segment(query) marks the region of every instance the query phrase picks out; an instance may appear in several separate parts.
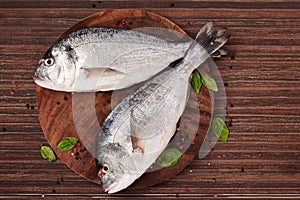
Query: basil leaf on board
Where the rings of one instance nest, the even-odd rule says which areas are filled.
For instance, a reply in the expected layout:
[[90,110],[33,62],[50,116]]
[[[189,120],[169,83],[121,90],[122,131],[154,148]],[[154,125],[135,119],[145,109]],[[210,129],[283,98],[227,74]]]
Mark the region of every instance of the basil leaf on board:
[[194,90],[196,94],[199,94],[201,86],[202,86],[201,77],[200,73],[196,70],[194,70],[192,74],[192,78],[191,83]]
[[58,149],[64,152],[69,150],[73,149],[78,142],[78,139],[74,137],[66,137],[58,143],[57,148]]
[[180,161],[182,153],[176,148],[171,148],[166,150],[158,157],[157,162],[157,163],[160,167],[165,168],[170,167],[176,165]]
[[212,77],[208,75],[203,75],[205,76],[202,76],[201,80],[204,86],[205,86],[209,89],[216,92],[218,91],[218,87],[215,81]]
[[229,132],[228,128],[224,120],[218,117],[217,117],[213,119],[212,126],[212,130],[215,135],[217,135],[222,142],[227,142],[228,138]]
[[47,160],[52,162],[56,160],[56,157],[51,147],[47,146],[41,146],[41,154],[44,159],[48,159]]

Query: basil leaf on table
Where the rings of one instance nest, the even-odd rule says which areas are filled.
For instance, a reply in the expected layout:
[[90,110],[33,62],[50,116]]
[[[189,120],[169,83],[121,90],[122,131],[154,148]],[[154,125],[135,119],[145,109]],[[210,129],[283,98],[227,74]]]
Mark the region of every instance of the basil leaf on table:
[[74,137],[66,137],[58,143],[57,148],[58,149],[64,152],[69,150],[73,149],[78,142],[78,139]]
[[202,86],[201,77],[200,73],[196,70],[194,70],[192,74],[192,78],[191,83],[194,90],[196,94],[199,94],[201,86]]
[[51,147],[47,146],[41,146],[41,154],[43,158],[47,160],[52,162],[56,160],[56,157]]
[[224,120],[218,117],[217,117],[213,119],[212,126],[212,130],[215,135],[219,137],[219,138],[222,142],[226,142],[228,139],[229,131],[227,126]]
[[208,75],[203,75],[205,76],[202,76],[201,80],[204,86],[205,86],[209,89],[216,92],[218,91],[218,87],[215,81],[212,77]]
[[157,162],[158,165],[163,168],[170,167],[176,165],[180,161],[182,153],[176,148],[171,148],[166,150],[158,157]]

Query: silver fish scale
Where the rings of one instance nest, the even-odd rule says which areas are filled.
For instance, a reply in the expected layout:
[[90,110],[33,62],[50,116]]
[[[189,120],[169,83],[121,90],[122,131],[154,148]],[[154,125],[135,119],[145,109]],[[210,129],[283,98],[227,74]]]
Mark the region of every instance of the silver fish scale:
[[[109,115],[103,123],[101,130],[101,137],[98,138],[100,139],[99,142],[101,142],[103,144],[109,143],[113,143],[114,136],[116,136],[112,133],[114,133],[118,130],[119,126],[118,125],[122,120],[121,118],[117,118],[118,114],[119,115],[125,116],[127,113],[125,112],[129,110],[129,105],[127,104],[122,106],[117,106],[115,109],[116,112],[111,112]],[[119,123],[116,123],[116,119],[119,122]],[[100,146],[102,146],[101,144]]]
[[70,34],[64,39],[59,43],[63,46],[67,46],[70,45],[75,48],[82,45],[89,43],[100,42],[104,41],[112,37],[112,35],[118,33],[122,32],[122,30],[121,29],[105,28],[85,28],[87,29],[82,29],[77,31]]
[[[163,44],[167,44],[166,40],[160,39],[159,37],[155,37],[138,31],[122,29],[114,28],[87,28],[76,31],[70,34],[65,38],[63,39],[58,43],[55,45],[59,48],[63,48],[69,46],[73,48],[75,48],[79,46],[91,43],[97,43],[107,41],[113,38],[114,42],[118,42],[122,43],[125,41],[130,43],[149,44],[149,45],[158,44],[162,45]],[[138,38],[139,40],[136,39]]]
[[[175,70],[169,70],[159,75],[161,76],[156,77],[130,95],[125,98],[109,115],[104,122],[102,126],[101,138],[104,138],[101,142],[110,143],[114,143],[117,134],[123,127],[127,127],[125,129],[130,129],[129,125],[133,117],[136,121],[135,125],[142,127],[147,123],[151,123],[151,119],[149,117],[148,111],[160,108],[162,112],[168,110],[168,108],[179,109],[179,102],[183,100],[180,96],[180,91],[177,92],[171,89],[175,89],[171,85],[183,83],[182,86],[183,86],[187,83],[183,76],[179,75],[179,72]],[[168,106],[162,108],[162,100],[169,101]],[[126,132],[130,134],[129,136],[136,136],[132,131]],[[157,119],[163,121],[163,119]],[[120,130],[120,126],[122,127]]]

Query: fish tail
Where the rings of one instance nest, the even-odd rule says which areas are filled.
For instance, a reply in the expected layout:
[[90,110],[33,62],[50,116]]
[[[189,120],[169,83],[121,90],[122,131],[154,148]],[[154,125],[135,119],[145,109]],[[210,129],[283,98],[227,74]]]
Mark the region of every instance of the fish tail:
[[226,29],[213,30],[213,24],[214,23],[210,22],[203,26],[198,33],[195,39],[194,39],[185,53],[182,64],[177,67],[177,71],[178,70],[182,71],[184,75],[189,76],[192,72],[195,69],[208,59],[210,57],[219,57],[227,54],[227,51],[220,49],[227,41],[230,37],[225,33]]
[[228,40],[230,36],[226,33],[227,28],[223,28],[216,30],[213,29],[213,22],[209,22],[205,25],[204,25],[198,33],[195,39],[212,57],[220,57],[224,55],[226,55],[229,53],[225,50],[221,49],[221,48]]

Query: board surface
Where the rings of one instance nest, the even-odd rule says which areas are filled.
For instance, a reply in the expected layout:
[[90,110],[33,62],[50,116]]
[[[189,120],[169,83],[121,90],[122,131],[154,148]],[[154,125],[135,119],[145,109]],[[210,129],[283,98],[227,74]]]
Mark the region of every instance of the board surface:
[[[57,155],[66,165],[81,176],[95,183],[99,183],[95,163],[95,158],[91,152],[94,147],[89,147],[96,141],[99,127],[114,106],[112,103],[116,104],[124,97],[139,86],[136,86],[118,91],[114,91],[114,97],[111,92],[83,93],[75,93],[59,92],[47,89],[37,86],[37,100],[39,111],[40,124],[47,139]],[[211,119],[212,107],[213,103],[210,94],[207,89],[203,87],[197,98],[191,98],[187,105],[186,112],[182,115],[191,120],[188,122],[182,122],[168,148],[172,147],[181,148],[185,151],[180,161],[176,166],[164,169],[160,169],[155,166],[146,173],[134,183],[131,187],[138,188],[144,187],[159,183],[175,175],[188,166],[198,153],[201,145],[208,131]],[[180,32],[184,32],[177,25],[165,18],[150,12],[138,10],[112,10],[98,13],[84,19],[72,27],[61,36],[60,39],[69,33],[82,28],[93,27],[117,27],[130,28],[159,27],[168,28]],[[65,137],[72,137],[81,138],[79,147],[67,152],[62,152],[56,148],[57,144]],[[197,110],[200,110],[200,119]],[[85,148],[85,144],[89,145]],[[197,135],[194,134],[197,130]]]

